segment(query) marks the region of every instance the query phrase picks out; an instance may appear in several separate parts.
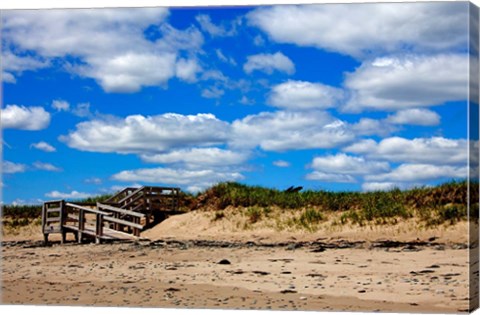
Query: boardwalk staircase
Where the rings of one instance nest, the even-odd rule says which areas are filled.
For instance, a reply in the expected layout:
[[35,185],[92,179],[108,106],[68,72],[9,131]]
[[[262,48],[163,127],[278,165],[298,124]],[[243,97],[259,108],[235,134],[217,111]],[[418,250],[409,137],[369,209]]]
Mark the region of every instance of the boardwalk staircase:
[[124,240],[139,239],[141,231],[157,224],[171,215],[178,214],[179,188],[143,186],[139,188],[127,187],[102,203],[90,204],[83,204],[67,202],[63,200],[48,201],[44,203],[42,211],[42,231],[47,245],[49,234],[57,233],[62,235],[61,242],[65,243],[67,233],[73,233],[76,241],[80,243],[89,238],[94,239],[97,244],[105,240]]

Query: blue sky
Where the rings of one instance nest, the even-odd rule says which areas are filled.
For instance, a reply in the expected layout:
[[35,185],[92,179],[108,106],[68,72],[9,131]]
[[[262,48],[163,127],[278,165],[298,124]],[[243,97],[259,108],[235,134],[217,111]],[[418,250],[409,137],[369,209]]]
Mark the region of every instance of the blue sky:
[[234,181],[283,189],[295,184],[314,189],[363,191],[430,185],[467,176],[468,26],[468,3],[368,4],[171,9],[165,8],[3,11],[2,52],[3,105],[1,118],[3,137],[2,187],[4,203],[34,203],[50,199],[72,199],[113,192],[125,186],[140,185],[177,186],[194,193],[222,181]]

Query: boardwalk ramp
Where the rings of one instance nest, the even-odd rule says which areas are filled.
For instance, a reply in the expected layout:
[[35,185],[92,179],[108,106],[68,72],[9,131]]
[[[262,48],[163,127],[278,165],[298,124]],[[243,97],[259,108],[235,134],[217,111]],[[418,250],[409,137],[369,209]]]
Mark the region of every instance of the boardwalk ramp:
[[54,200],[45,202],[42,211],[42,230],[46,245],[50,234],[61,233],[61,241],[65,243],[67,233],[72,233],[76,241],[81,243],[87,239],[94,239],[97,244],[105,240],[134,240],[139,238],[141,231],[158,223],[170,215],[179,213],[178,208],[179,188],[143,186],[139,188],[126,188],[102,203],[90,204],[79,204],[68,202],[64,200]]

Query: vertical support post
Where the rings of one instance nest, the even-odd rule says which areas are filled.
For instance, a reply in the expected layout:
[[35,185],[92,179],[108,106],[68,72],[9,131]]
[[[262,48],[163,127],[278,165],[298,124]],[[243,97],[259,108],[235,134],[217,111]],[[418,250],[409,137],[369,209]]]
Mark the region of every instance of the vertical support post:
[[79,218],[78,223],[79,221],[78,232],[78,243],[82,243],[82,233],[84,229],[85,223],[85,216],[84,211],[83,209],[79,209]]
[[96,233],[95,231],[96,237],[96,244],[100,244],[101,242],[101,237],[103,234],[103,215],[102,215],[98,213],[96,215]]
[[46,232],[47,211],[47,203],[44,203],[42,207],[42,232],[44,236],[44,245],[48,245],[48,233],[44,233]]
[[[139,229],[135,227],[134,227],[133,231],[135,236],[139,237],[140,235],[140,229]],[[133,221],[135,224],[139,224],[140,218],[138,217],[133,217]]]
[[64,228],[65,221],[66,215],[66,211],[65,202],[66,201],[62,200],[60,202],[60,214],[59,212],[60,219],[59,226],[62,237],[61,238],[61,244],[65,243],[66,239],[66,232]]
[[[114,223],[114,230],[120,231],[120,227],[121,228],[119,223]],[[119,214],[118,212],[114,212],[114,217],[115,219],[119,219]]]
[[66,232],[62,227],[61,234],[61,244],[64,244],[66,241]]

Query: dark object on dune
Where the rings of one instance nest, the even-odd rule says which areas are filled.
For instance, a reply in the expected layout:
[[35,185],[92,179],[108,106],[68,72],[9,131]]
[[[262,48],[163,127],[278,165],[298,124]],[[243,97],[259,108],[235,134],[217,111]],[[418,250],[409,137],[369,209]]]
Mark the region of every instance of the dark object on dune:
[[294,186],[291,186],[284,191],[285,192],[291,192],[294,188]]
[[303,189],[303,186],[299,186],[295,187],[296,186],[291,186],[284,191],[288,193],[293,193],[298,192]]

